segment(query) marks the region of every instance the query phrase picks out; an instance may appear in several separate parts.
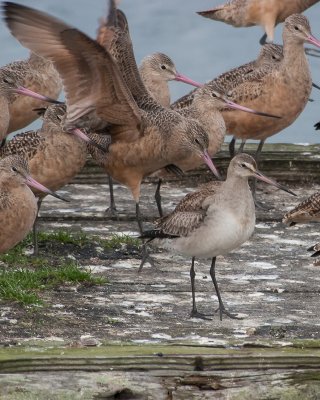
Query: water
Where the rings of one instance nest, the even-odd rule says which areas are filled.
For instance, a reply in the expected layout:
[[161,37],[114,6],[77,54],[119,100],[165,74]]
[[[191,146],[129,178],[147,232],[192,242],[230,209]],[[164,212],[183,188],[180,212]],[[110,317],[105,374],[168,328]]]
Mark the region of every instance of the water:
[[[208,9],[225,1],[205,0],[121,0],[121,8],[126,14],[128,19],[135,52],[138,64],[145,55],[158,51],[168,54],[174,61],[179,71],[200,82],[204,82],[227,70],[256,58],[259,51],[259,45],[258,41],[262,34],[261,27],[243,28],[236,28],[198,16],[194,11]],[[106,14],[107,2],[103,0],[70,0],[66,1],[58,0],[45,1],[33,0],[18,0],[16,2],[46,11],[75,26],[95,38],[98,18]],[[311,96],[315,101],[308,104],[295,123],[285,130],[269,139],[269,142],[314,143],[319,143],[319,133],[313,129],[314,123],[320,121],[320,92],[314,89]],[[1,61],[3,65],[11,61],[27,57],[28,53],[9,33],[3,22],[0,27],[0,38],[2,46]],[[320,2],[305,12],[310,21],[313,33],[316,37],[320,38],[320,27],[319,23],[320,7]],[[189,91],[192,87],[172,81],[171,86],[173,101]],[[320,84],[320,58],[309,57],[313,81]],[[281,43],[282,24],[276,28],[275,42]],[[40,126],[39,122],[32,124],[32,128]]]

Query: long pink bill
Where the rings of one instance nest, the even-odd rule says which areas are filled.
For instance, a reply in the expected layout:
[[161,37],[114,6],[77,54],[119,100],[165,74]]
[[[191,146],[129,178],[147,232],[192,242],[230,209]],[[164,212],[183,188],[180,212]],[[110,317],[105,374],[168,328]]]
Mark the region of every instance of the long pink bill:
[[256,178],[267,183],[276,187],[292,195],[297,196],[296,194],[289,189],[275,181],[269,178],[264,175],[259,171],[255,171],[253,174]]
[[74,129],[70,132],[82,140],[91,145],[96,147],[106,154],[107,150],[107,149],[87,136],[84,132],[77,128]]
[[278,119],[282,118],[281,116],[277,116],[275,115],[262,112],[251,109],[244,106],[242,106],[233,102],[229,100],[225,99],[224,101],[229,108],[236,109],[246,112],[255,114],[261,116],[269,117],[274,118],[278,118]]
[[316,47],[320,47],[320,41],[317,39],[312,35],[310,35],[307,39],[308,42],[316,46]]
[[203,85],[199,83],[192,80],[186,76],[179,73],[177,73],[174,79],[174,80],[186,83],[196,87],[200,87],[203,86]]
[[30,97],[43,101],[55,104],[65,104],[62,102],[43,95],[36,93],[31,90],[21,86],[13,90],[15,93]]
[[30,187],[32,187],[42,192],[53,196],[63,201],[68,202],[70,201],[66,199],[65,199],[56,193],[47,188],[40,183],[38,182],[30,176],[27,176],[26,180],[26,184]]
[[213,163],[211,158],[207,151],[205,150],[203,153],[202,157],[204,161],[207,165],[209,168],[213,173],[219,180],[222,180],[222,178],[217,169]]

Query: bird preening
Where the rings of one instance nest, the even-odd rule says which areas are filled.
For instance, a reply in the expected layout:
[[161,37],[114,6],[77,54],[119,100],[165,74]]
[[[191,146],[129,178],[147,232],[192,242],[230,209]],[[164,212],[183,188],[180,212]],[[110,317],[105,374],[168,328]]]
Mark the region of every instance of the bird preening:
[[[0,69],[0,98],[2,102],[0,128],[0,253],[6,252],[18,243],[33,229],[33,246],[35,256],[39,251],[37,237],[37,217],[43,200],[49,195],[66,200],[55,192],[69,183],[84,167],[89,157],[109,175],[110,205],[105,217],[118,217],[113,184],[114,180],[127,188],[132,196],[139,235],[142,242],[140,272],[145,262],[154,263],[149,246],[150,242],[191,259],[192,317],[206,318],[205,313],[198,312],[195,293],[195,259],[211,259],[209,271],[217,296],[219,317],[237,318],[236,313],[228,310],[224,305],[215,274],[216,258],[227,255],[249,240],[254,233],[255,221],[256,186],[250,187],[249,178],[260,180],[294,196],[294,191],[263,174],[258,167],[262,148],[266,140],[292,124],[304,110],[309,99],[313,83],[304,44],[320,47],[320,42],[312,33],[308,19],[300,13],[318,1],[308,1],[302,7],[298,1],[292,0],[292,4],[277,0],[270,13],[256,7],[258,1],[264,6],[268,0],[234,0],[213,9],[199,12],[202,16],[237,26],[261,25],[265,31],[261,49],[246,63],[225,72],[205,83],[199,83],[179,72],[173,60],[167,55],[158,51],[144,57],[139,67],[136,61],[127,17],[114,0],[109,0],[107,17],[100,21],[96,38],[89,37],[80,27],[74,27],[50,14],[15,2],[2,2],[3,20],[11,33],[30,53],[28,60],[10,63]],[[160,192],[161,183],[168,172],[180,175],[203,166],[211,174],[209,182],[182,197],[170,212],[164,212]],[[141,195],[144,179],[150,176],[159,178],[155,199],[160,218],[156,219],[154,229],[145,229],[145,217],[141,209]],[[284,216],[284,222],[293,224],[316,219],[319,197],[317,193]],[[221,149],[227,135],[233,136],[230,146],[230,161],[224,180],[216,166],[214,157]],[[196,87],[172,103],[168,81],[177,81]],[[40,116],[42,120],[42,128],[17,134],[9,140],[5,140],[9,134],[25,127]],[[261,142],[254,156],[241,152],[248,138]],[[274,40],[274,27],[282,22],[283,45],[266,43]],[[237,155],[235,150],[236,138],[243,140]],[[57,100],[63,90],[64,100]]]

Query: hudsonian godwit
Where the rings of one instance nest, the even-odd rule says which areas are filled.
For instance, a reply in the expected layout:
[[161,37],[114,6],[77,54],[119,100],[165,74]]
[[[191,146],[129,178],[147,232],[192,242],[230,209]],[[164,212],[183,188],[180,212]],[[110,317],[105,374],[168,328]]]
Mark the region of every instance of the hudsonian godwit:
[[223,182],[210,182],[198,190],[185,196],[172,213],[158,220],[156,229],[144,232],[141,238],[152,240],[158,238],[162,247],[181,254],[192,257],[192,263],[190,272],[192,293],[192,309],[191,316],[198,317],[204,317],[197,311],[195,299],[195,283],[194,258],[212,258],[210,273],[218,298],[220,321],[223,314],[235,319],[235,315],[227,311],[222,301],[215,275],[216,256],[224,255],[237,248],[252,236],[255,225],[255,206],[248,182],[248,177],[254,177],[294,195],[290,190],[268,178],[258,171],[255,160],[249,155],[243,153],[236,156],[231,160],[227,174],[227,179]]

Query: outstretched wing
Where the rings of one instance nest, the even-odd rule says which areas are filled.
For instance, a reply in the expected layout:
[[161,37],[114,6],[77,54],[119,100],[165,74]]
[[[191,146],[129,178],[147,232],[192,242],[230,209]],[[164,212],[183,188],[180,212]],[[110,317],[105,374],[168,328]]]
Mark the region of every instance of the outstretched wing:
[[31,8],[9,2],[5,2],[3,6],[6,22],[13,35],[25,46],[35,53],[51,60],[61,76],[64,85],[68,110],[67,122],[71,123],[95,111],[98,116],[108,123],[132,125],[140,125],[140,112],[123,80],[116,64],[110,54],[96,42],[80,31],[49,15]]

